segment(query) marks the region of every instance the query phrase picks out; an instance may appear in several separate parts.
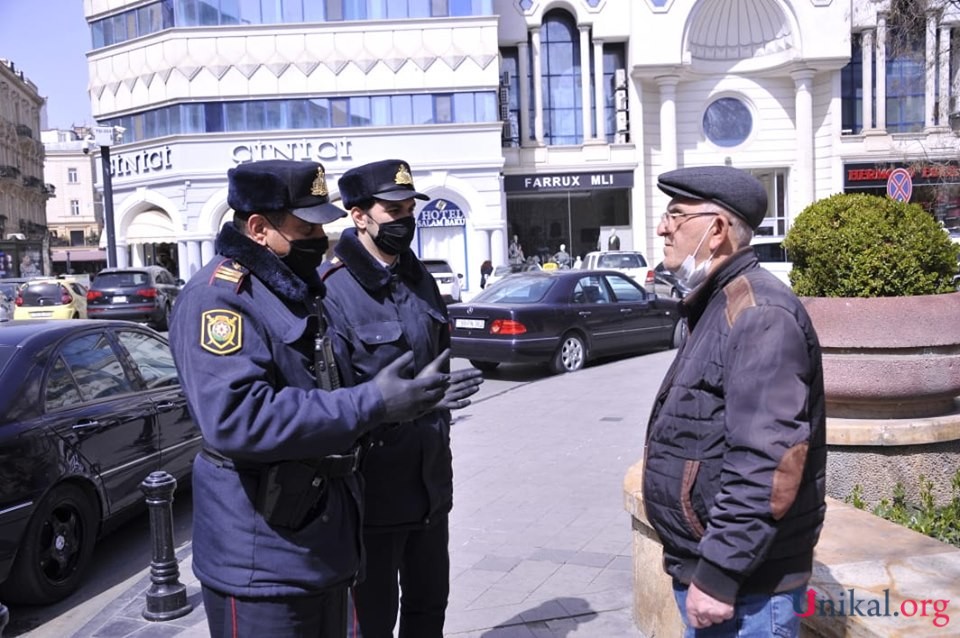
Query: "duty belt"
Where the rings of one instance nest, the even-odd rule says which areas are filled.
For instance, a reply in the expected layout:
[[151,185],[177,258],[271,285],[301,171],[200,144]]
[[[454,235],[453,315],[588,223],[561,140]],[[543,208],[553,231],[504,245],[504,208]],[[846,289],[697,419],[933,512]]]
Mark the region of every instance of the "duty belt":
[[[300,462],[315,468],[317,475],[328,478],[337,478],[348,477],[358,470],[362,448],[358,445],[346,454],[329,455],[318,459],[301,459]],[[259,470],[265,468],[268,464],[234,460],[207,446],[202,446],[200,454],[219,467],[240,471]]]

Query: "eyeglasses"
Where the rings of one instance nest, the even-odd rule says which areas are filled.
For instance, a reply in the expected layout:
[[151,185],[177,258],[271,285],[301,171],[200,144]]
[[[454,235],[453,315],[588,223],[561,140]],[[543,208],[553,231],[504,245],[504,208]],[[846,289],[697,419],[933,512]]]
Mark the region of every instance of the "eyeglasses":
[[683,222],[679,221],[682,218],[687,219],[704,216],[715,216],[721,214],[718,212],[701,212],[687,213],[665,212],[661,216],[660,223],[669,228],[675,231],[681,226]]

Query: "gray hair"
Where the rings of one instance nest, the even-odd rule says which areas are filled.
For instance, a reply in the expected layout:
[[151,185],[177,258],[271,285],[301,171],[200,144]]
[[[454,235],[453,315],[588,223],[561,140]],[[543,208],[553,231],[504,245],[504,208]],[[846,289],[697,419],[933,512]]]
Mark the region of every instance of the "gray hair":
[[724,209],[720,214],[728,221],[730,228],[730,235],[735,249],[739,249],[749,245],[753,238],[754,232],[742,218]]

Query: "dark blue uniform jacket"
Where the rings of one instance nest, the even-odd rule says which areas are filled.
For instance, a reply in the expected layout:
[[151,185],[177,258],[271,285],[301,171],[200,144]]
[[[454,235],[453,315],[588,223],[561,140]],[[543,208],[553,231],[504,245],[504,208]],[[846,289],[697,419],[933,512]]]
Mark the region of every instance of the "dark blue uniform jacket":
[[200,454],[194,464],[193,568],[200,582],[229,595],[259,597],[308,594],[351,583],[360,566],[361,489],[357,475],[328,479],[324,499],[307,525],[298,531],[269,526],[255,507],[262,467],[275,461],[317,458],[350,450],[364,433],[377,424],[384,411],[383,399],[373,383],[327,392],[318,389],[311,369],[318,322],[313,310],[319,279],[311,290],[270,251],[250,240],[228,223],[217,237],[217,256],[190,279],[178,297],[170,330],[170,341],[189,406],[202,431],[205,445],[236,461],[234,468],[217,464]]
[[[392,269],[386,268],[369,253],[360,242],[355,229],[345,230],[335,248],[336,259],[320,267],[327,291],[325,301],[344,382],[348,386],[364,382],[405,352],[413,350],[415,358],[415,374],[449,346],[450,339],[446,309],[434,279],[410,250],[403,252]],[[409,423],[385,425],[371,433],[370,447],[361,465],[365,483],[365,525],[368,532],[422,527],[450,511],[452,504],[452,461],[449,436],[450,414],[448,410],[436,410]]]

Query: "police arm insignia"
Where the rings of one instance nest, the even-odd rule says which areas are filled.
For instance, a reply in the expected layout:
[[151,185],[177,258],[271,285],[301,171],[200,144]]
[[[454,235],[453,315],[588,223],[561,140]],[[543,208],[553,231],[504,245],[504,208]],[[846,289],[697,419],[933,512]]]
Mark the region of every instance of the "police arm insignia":
[[242,318],[238,313],[224,309],[215,309],[201,313],[201,340],[200,344],[202,348],[214,354],[225,355],[239,351],[242,346]]

